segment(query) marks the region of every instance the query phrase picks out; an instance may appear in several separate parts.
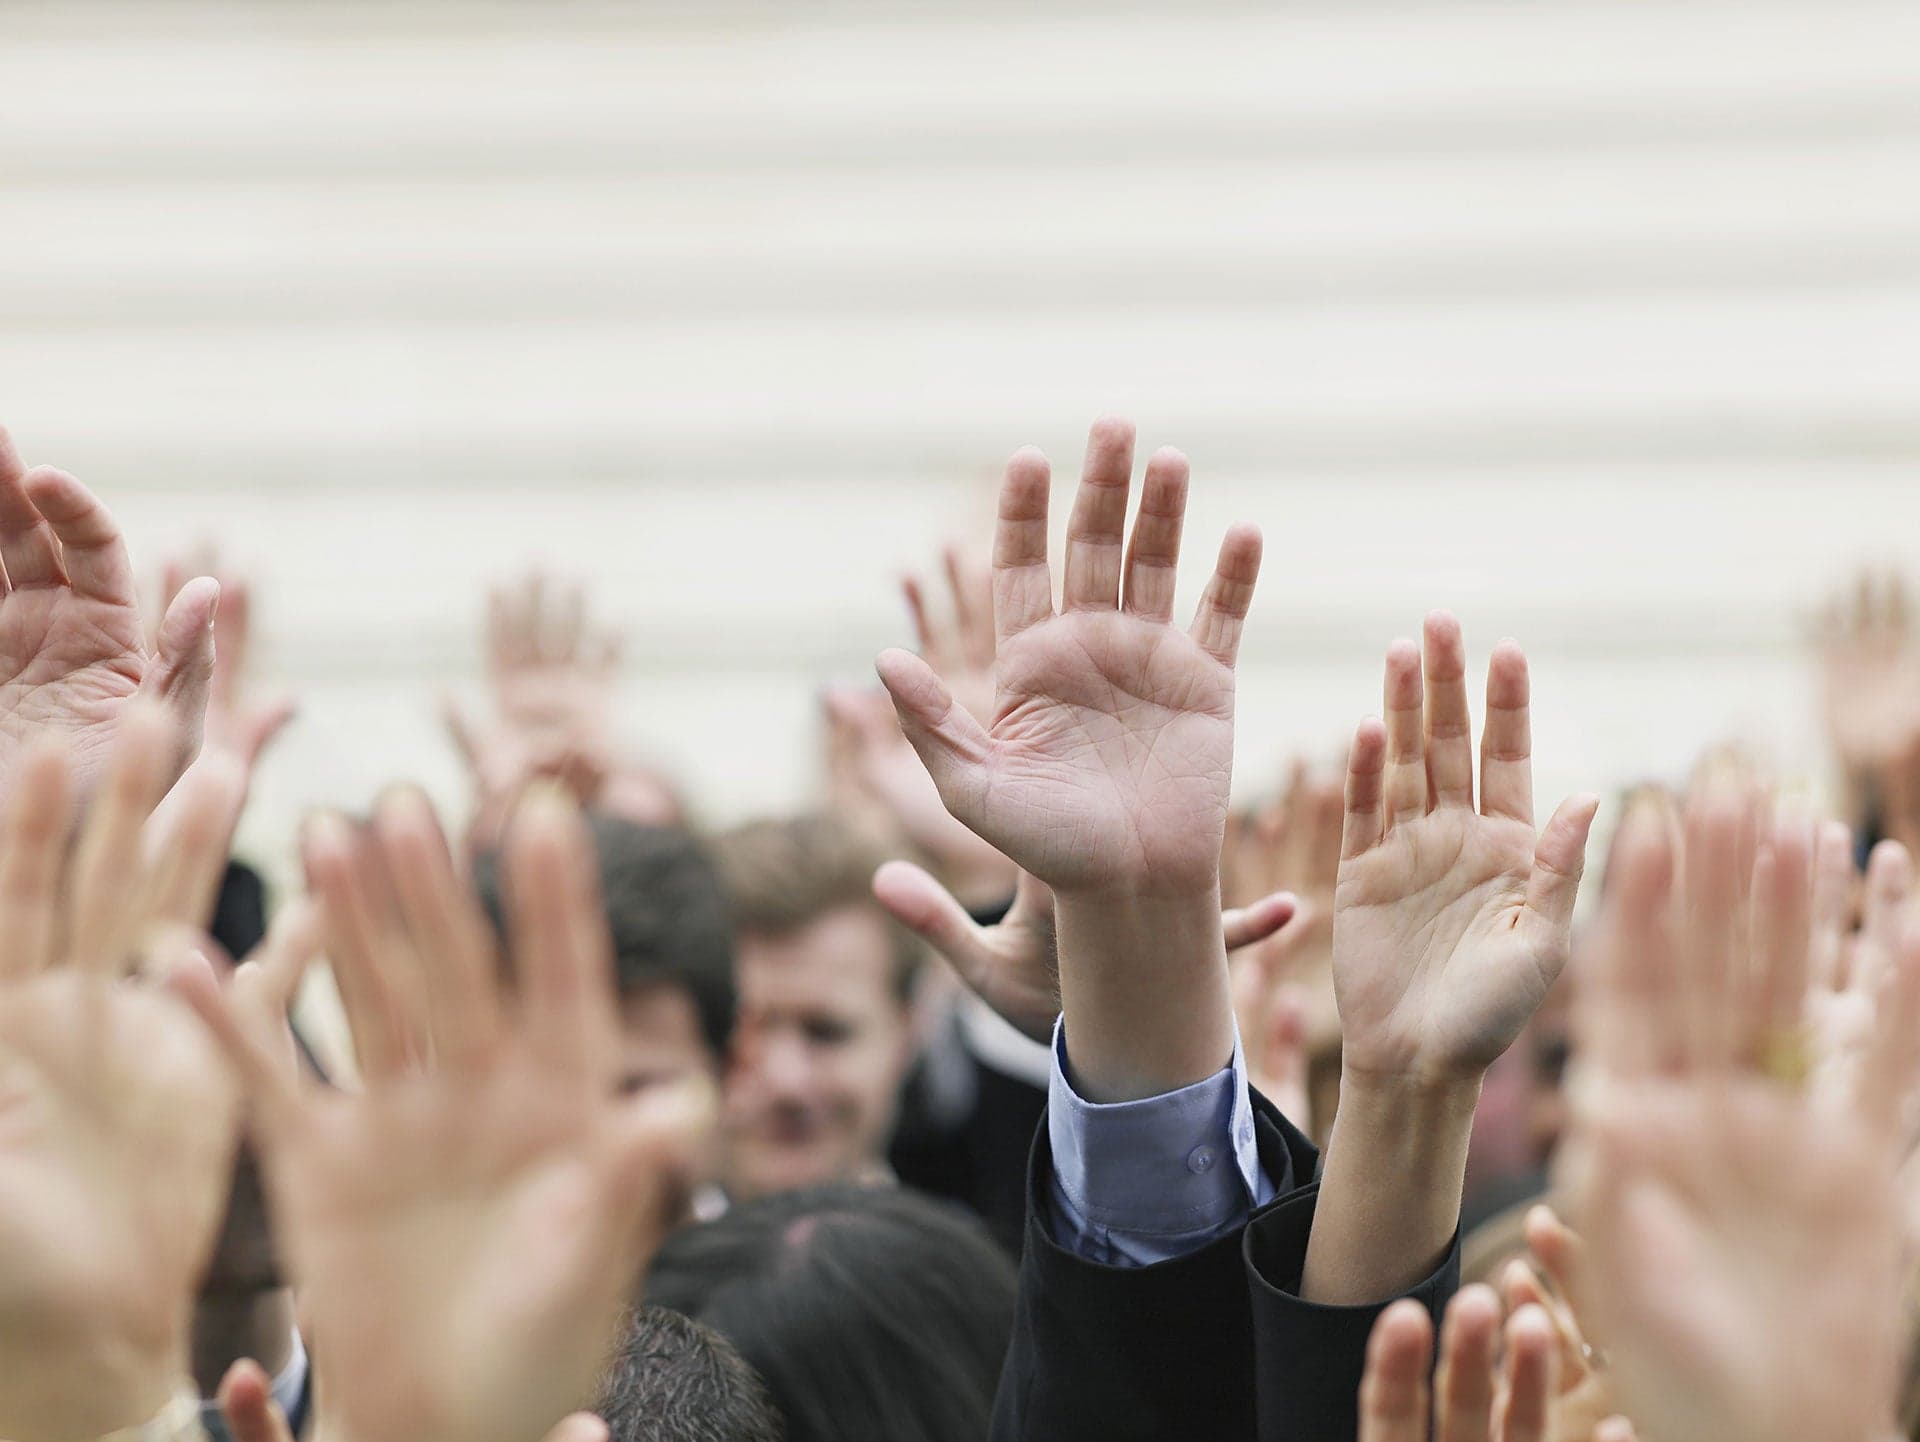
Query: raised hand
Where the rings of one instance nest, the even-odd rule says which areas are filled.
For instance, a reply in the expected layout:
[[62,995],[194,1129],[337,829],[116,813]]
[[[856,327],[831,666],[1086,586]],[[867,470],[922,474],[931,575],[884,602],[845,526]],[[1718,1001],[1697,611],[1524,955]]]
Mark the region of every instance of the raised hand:
[[1477,804],[1461,630],[1451,616],[1436,612],[1425,623],[1425,655],[1410,642],[1395,642],[1386,662],[1386,722],[1363,721],[1352,744],[1333,932],[1333,980],[1344,1037],[1340,1094],[1302,1280],[1303,1297],[1326,1304],[1365,1304],[1404,1290],[1438,1266],[1457,1227],[1471,1121],[1485,1069],[1516,1039],[1565,965],[1575,896],[1597,800],[1587,795],[1565,801],[1538,840],[1533,829],[1528,679],[1525,658],[1510,642],[1496,647],[1490,662]]
[[1174,579],[1189,473],[1183,456],[1162,450],[1148,464],[1132,547],[1122,556],[1134,444],[1131,426],[1111,421],[1095,425],[1070,525],[1061,607],[1056,611],[1047,557],[1048,465],[1036,451],[1022,451],[1011,460],[1002,494],[994,560],[996,695],[992,718],[984,725],[959,706],[943,679],[920,657],[898,650],[881,653],[878,666],[905,729],[954,814],[1030,873],[1062,892],[1124,887],[1150,894],[1216,887],[1232,758],[1234,661],[1260,558],[1259,534],[1248,526],[1230,530],[1190,633],[1171,626]]
[[1558,1344],[1559,1364],[1551,1434],[1555,1442],[1589,1442],[1608,1433],[1632,1437],[1632,1426],[1618,1414],[1604,1348],[1592,1345],[1579,1311],[1584,1290],[1585,1249],[1577,1237],[1548,1206],[1534,1207],[1525,1218],[1525,1233],[1532,1260],[1513,1259],[1501,1278],[1502,1298],[1510,1314],[1527,1305],[1540,1307],[1553,1323]]
[[526,1442],[589,1400],[640,1271],[663,1229],[680,1152],[712,1099],[670,1090],[622,1101],[611,952],[592,853],[578,814],[551,792],[529,796],[509,829],[507,853],[514,988],[505,988],[486,921],[457,880],[448,847],[424,798],[406,791],[387,798],[369,834],[326,818],[309,835],[307,861],[365,1086],[355,1094],[303,1084],[285,1051],[280,1026],[242,1013],[206,984],[190,994],[256,1101],[255,1136],[281,1243],[309,1325],[329,1436],[348,1441]]
[[1523,1307],[1506,1320],[1503,1334],[1499,1301],[1486,1286],[1471,1286],[1456,1295],[1445,1314],[1438,1367],[1434,1367],[1433,1323],[1424,1306],[1403,1299],[1385,1310],[1374,1326],[1360,1390],[1360,1442],[1552,1442],[1551,1419],[1557,1364],[1551,1321],[1539,1307]]
[[176,793],[178,830],[155,838],[149,814],[173,780],[179,738],[159,708],[143,703],[122,709],[75,843],[67,830],[79,782],[60,738],[43,739],[16,765],[0,824],[0,1358],[0,1434],[17,1442],[68,1442],[135,1426],[158,1414],[186,1379],[191,1304],[226,1202],[239,1113],[236,1090],[201,1028],[177,1000],[126,978],[155,947],[180,955],[172,929],[204,917],[226,857],[223,823],[232,799],[214,770],[191,776]]
[[199,750],[215,655],[212,626],[220,595],[217,583],[205,577],[186,583],[167,608],[151,652],[146,645],[131,564],[118,526],[97,499],[71,475],[45,467],[26,469],[10,438],[0,430],[0,556],[7,577],[0,591],[0,780],[10,777],[37,735],[51,733],[66,740],[80,794],[88,795],[103,770],[116,723],[133,697],[142,694],[163,702],[175,717],[176,754],[168,759],[171,782]]
[[602,732],[610,714],[622,639],[616,632],[589,620],[584,589],[577,585],[555,585],[536,572],[515,585],[494,588],[490,596],[487,637],[489,675],[496,709],[503,718],[520,728]]
[[[964,982],[1006,1021],[1034,1040],[1047,1042],[1060,1011],[1058,954],[1052,890],[1027,873],[1018,872],[1013,904],[999,923],[984,927],[975,922],[961,902],[927,871],[911,862],[892,861],[880,867],[874,878],[875,896],[897,920],[923,938],[950,963]],[[1296,918],[1295,901],[1289,894],[1278,893],[1221,915],[1224,944],[1229,953],[1290,931]]]
[[1394,644],[1386,660],[1385,724],[1371,719],[1360,726],[1350,756],[1345,830],[1334,921],[1334,978],[1344,1037],[1344,1072],[1432,1081],[1475,1080],[1517,1037],[1564,967],[1585,844],[1598,802],[1585,794],[1565,801],[1536,840],[1533,818],[1528,674],[1525,657],[1511,642],[1496,647],[1489,664],[1477,807],[1462,635],[1453,617],[1437,612],[1425,624],[1425,656],[1408,641]]
[[[1901,1224],[1893,1174],[1901,1143],[1897,1098],[1885,1092],[1865,1107],[1806,1089],[1804,1015],[1810,922],[1809,841],[1788,827],[1753,841],[1741,809],[1710,798],[1689,817],[1681,884],[1672,839],[1661,826],[1631,823],[1618,841],[1593,974],[1578,994],[1582,1059],[1575,1083],[1575,1129],[1561,1155],[1561,1187],[1591,1255],[1583,1291],[1612,1359],[1612,1377],[1625,1410],[1651,1434],[1708,1442],[1867,1442],[1889,1432],[1903,1334]],[[1909,933],[1894,964],[1867,1069],[1891,1077],[1920,1020],[1920,940]],[[1780,1165],[1781,1138],[1792,1138],[1793,1164]]]
[[1134,432],[1124,421],[1102,421],[1092,429],[1082,481],[1069,524],[1061,605],[1056,609],[1047,557],[1048,466],[1038,452],[1021,451],[1010,462],[1001,496],[994,557],[996,699],[986,724],[969,714],[926,660],[902,650],[883,652],[877,665],[906,733],[953,815],[1056,893],[1062,952],[1061,985],[1077,1076],[1095,1100],[1154,1094],[1212,1074],[1231,1054],[1231,1020],[1219,923],[1219,868],[1232,759],[1234,662],[1259,563],[1259,534],[1248,526],[1229,531],[1190,632],[1172,626],[1175,573],[1189,475],[1184,457],[1163,449],[1147,465],[1138,519],[1128,546],[1126,524]]
[[1920,728],[1920,644],[1916,643],[1906,586],[1898,574],[1861,573],[1850,594],[1832,601],[1821,621],[1822,677],[1829,735],[1841,763],[1853,781],[1875,785],[1878,773]]
[[478,720],[450,696],[443,704],[443,720],[471,776],[476,798],[472,843],[476,848],[495,845],[520,794],[537,779],[557,782],[584,805],[596,803],[616,769],[612,738],[613,697],[620,646],[618,635],[588,622],[584,589],[577,586],[555,586],[536,572],[515,585],[490,591],[486,631],[487,670],[491,696],[490,715]]

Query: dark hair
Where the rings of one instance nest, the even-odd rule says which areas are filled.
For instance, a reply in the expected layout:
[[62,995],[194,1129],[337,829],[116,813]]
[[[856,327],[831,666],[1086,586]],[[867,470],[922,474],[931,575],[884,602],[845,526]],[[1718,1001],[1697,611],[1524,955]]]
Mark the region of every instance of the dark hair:
[[677,1311],[650,1305],[634,1312],[620,1352],[602,1383],[601,1396],[594,1409],[609,1426],[611,1442],[784,1442],[785,1428],[765,1382],[724,1337]]
[[[704,1039],[717,1060],[725,1055],[734,1023],[733,928],[726,894],[716,867],[693,836],[681,828],[647,826],[599,813],[589,813],[587,821],[600,869],[604,904],[612,933],[618,991],[624,996],[664,982],[687,990],[695,1007]],[[503,926],[502,875],[497,852],[477,857],[473,882],[496,927]]]
[[878,904],[872,893],[872,876],[889,854],[870,837],[834,813],[818,812],[780,819],[760,819],[739,826],[716,837],[715,852],[739,931],[774,936],[788,934],[835,910],[849,906],[868,911],[882,924],[890,949],[895,997],[904,1003],[911,998],[913,982],[924,953],[921,942]]
[[692,1314],[728,1338],[766,1380],[787,1423],[789,1442],[979,1442],[988,1435],[996,1386],[1010,1338],[1017,1287],[1013,1265],[976,1218],[905,1188],[832,1186],[768,1196],[670,1237],[654,1261],[647,1284],[648,1300]]

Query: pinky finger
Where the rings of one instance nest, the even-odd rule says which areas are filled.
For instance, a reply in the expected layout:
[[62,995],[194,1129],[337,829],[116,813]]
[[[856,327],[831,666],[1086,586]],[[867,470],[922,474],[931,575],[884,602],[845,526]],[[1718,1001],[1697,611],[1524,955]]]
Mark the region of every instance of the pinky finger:
[[1558,1372],[1558,1343],[1552,1321],[1538,1305],[1525,1305],[1512,1315],[1506,1329],[1505,1425],[1501,1432],[1503,1442],[1546,1442]]
[[1216,567],[1198,606],[1192,629],[1193,639],[1214,658],[1229,667],[1234,666],[1260,566],[1263,542],[1258,528],[1247,524],[1238,524],[1230,528],[1222,542]]
[[1384,818],[1384,773],[1386,753],[1386,735],[1383,721],[1371,716],[1362,722],[1356,732],[1349,757],[1345,797],[1345,815],[1341,853],[1343,861],[1359,856],[1378,844],[1383,834]]

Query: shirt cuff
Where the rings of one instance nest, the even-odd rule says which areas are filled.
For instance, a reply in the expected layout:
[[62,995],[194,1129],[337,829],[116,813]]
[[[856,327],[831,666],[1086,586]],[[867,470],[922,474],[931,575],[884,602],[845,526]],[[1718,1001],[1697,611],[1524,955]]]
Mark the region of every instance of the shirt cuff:
[[1277,1190],[1260,1163],[1245,1065],[1237,1031],[1230,1063],[1212,1077],[1161,1096],[1114,1104],[1088,1103],[1072,1089],[1063,1025],[1057,1021],[1051,1054],[1048,1118],[1053,1214],[1051,1230],[1058,1244],[1092,1260],[1124,1265],[1148,1265],[1193,1251],[1244,1225],[1253,1208],[1272,1200]]

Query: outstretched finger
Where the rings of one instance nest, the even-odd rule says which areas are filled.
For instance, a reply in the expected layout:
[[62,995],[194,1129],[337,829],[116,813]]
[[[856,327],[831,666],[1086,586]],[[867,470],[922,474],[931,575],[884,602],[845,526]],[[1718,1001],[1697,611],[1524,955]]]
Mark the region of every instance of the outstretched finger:
[[1814,836],[1808,825],[1783,822],[1777,825],[1762,860],[1756,857],[1751,905],[1751,973],[1747,1004],[1745,1050],[1748,1061],[1763,1059],[1771,1039],[1797,1034],[1806,1008],[1811,941]]
[[1843,821],[1822,822],[1816,833],[1811,902],[1810,974],[1814,984],[1828,991],[1838,991],[1847,984],[1847,942],[1853,902],[1853,848],[1850,830]]
[[580,1077],[591,1087],[603,1084],[616,1066],[618,1042],[611,939],[602,900],[599,865],[579,808],[555,788],[540,785],[528,793],[511,820],[507,842],[509,932],[528,1038],[547,1064]]
[[1494,1395],[1494,1371],[1501,1312],[1497,1296],[1485,1285],[1472,1285],[1462,1289],[1447,1308],[1443,1319],[1436,1389],[1436,1442],[1491,1442]]
[[1432,1322],[1425,1308],[1411,1299],[1398,1300],[1381,1313],[1370,1335],[1359,1400],[1360,1422],[1358,1442],[1428,1442],[1431,1399],[1429,1381],[1433,1343]]
[[1384,827],[1384,781],[1387,747],[1386,730],[1378,718],[1368,717],[1359,724],[1350,750],[1345,791],[1345,808],[1341,852],[1342,861],[1359,856],[1380,843]]
[[1594,972],[1576,992],[1575,1006],[1582,1051],[1608,1077],[1630,1079],[1678,1067],[1685,1058],[1687,1034],[1681,1009],[1670,908],[1675,875],[1673,848],[1663,818],[1644,801],[1628,810],[1615,838],[1609,866],[1609,893],[1597,929]]
[[1482,814],[1533,822],[1529,670],[1525,655],[1514,641],[1499,642],[1489,659],[1486,706],[1481,752],[1481,808]]
[[1089,436],[1082,477],[1068,523],[1062,601],[1062,611],[1115,609],[1118,605],[1125,526],[1133,460],[1134,428],[1130,422],[1114,416],[1096,421]]
[[1053,615],[1053,592],[1048,556],[1048,522],[1050,469],[1044,454],[1028,446],[1009,459],[999,498],[993,562],[994,619],[997,639],[1003,641]]
[[1274,892],[1243,907],[1223,911],[1222,924],[1225,948],[1230,953],[1268,939],[1293,922],[1300,912],[1300,904],[1292,892]]
[[219,583],[208,576],[189,581],[167,607],[157,631],[155,661],[142,679],[141,691],[165,703],[180,718],[183,764],[197,752],[211,694],[216,658],[214,629],[221,596]]
[[11,773],[0,824],[0,980],[34,975],[53,963],[68,831],[72,819],[73,785],[67,749],[56,737],[37,742]]
[[1223,539],[1213,574],[1201,596],[1190,634],[1202,649],[1227,667],[1234,667],[1261,564],[1263,540],[1257,527],[1240,522],[1230,528]]
[[1544,1308],[1530,1304],[1517,1310],[1507,1323],[1501,1442],[1547,1442],[1557,1381],[1559,1359],[1554,1326]]
[[131,607],[138,603],[135,577],[120,528],[104,505],[79,481],[63,471],[41,466],[25,474],[22,487],[35,510],[49,525],[61,548],[60,560],[74,591],[98,600]]
[[940,649],[937,634],[931,622],[921,584],[915,575],[907,575],[902,578],[901,589],[914,634],[916,648],[921,656],[937,668],[946,663]]
[[927,942],[953,965],[958,975],[978,992],[993,961],[984,940],[985,931],[940,882],[920,866],[904,861],[889,861],[877,869],[872,882],[875,897],[889,914]]
[[145,915],[147,921],[203,929],[210,927],[228,865],[232,840],[245,801],[246,778],[240,762],[234,756],[209,753],[188,770],[155,814],[155,825],[165,826],[152,865]]
[[304,832],[304,860],[309,886],[317,899],[326,952],[353,1042],[356,1063],[364,1084],[375,1086],[405,1071],[426,1035],[419,978],[399,973],[415,964],[389,916],[388,879],[384,865],[373,864],[366,854],[372,846],[346,818],[330,812],[314,817]]
[[1384,790],[1386,830],[1427,813],[1429,790],[1424,747],[1424,689],[1420,649],[1411,640],[1398,640],[1388,649],[1384,671],[1383,695],[1386,742]]
[[496,953],[492,932],[456,873],[451,852],[429,801],[416,789],[407,786],[387,795],[375,822],[407,931],[424,973],[429,1031],[436,1055],[457,1066],[475,1063],[487,1054],[497,1039],[501,1022]]
[[918,655],[892,648],[877,657],[876,670],[894,706],[900,727],[927,769],[948,808],[964,822],[979,798],[980,773],[989,751],[989,734],[969,712],[955,701],[946,683]]
[[995,647],[992,614],[992,589],[990,572],[962,553],[959,547],[950,545],[943,549],[943,563],[951,594],[956,635],[957,660],[977,668],[990,668],[995,658]]
[[9,434],[0,427],[0,562],[4,562],[5,582],[0,587],[0,595],[6,590],[57,584],[65,580],[53,534],[44,517],[29,498],[24,483],[27,471]]
[[73,862],[67,955],[79,965],[100,974],[122,976],[135,959],[141,897],[138,883],[145,826],[171,780],[178,733],[165,713],[146,703],[127,704],[114,731],[107,769],[83,823]]
[[1425,748],[1432,803],[1438,805],[1473,806],[1473,755],[1470,714],[1466,683],[1465,649],[1459,622],[1451,614],[1438,610],[1427,617],[1424,626]]
[[1189,467],[1186,458],[1176,450],[1167,448],[1157,451],[1148,461],[1140,503],[1128,549],[1124,591],[1124,609],[1152,621],[1169,621],[1173,611],[1180,544],[1188,493]]
[[1584,868],[1586,846],[1599,805],[1598,796],[1586,792],[1568,798],[1558,807],[1537,841],[1533,867],[1528,881],[1526,897],[1528,909],[1545,920],[1549,935],[1557,939],[1559,954],[1563,961]]
[[1914,886],[1914,866],[1911,854],[1901,842],[1889,839],[1878,843],[1869,856],[1861,907],[1861,944],[1856,950],[1856,965],[1862,970],[1856,984],[1869,993],[1878,985],[1880,972],[1897,953],[1906,928]]

